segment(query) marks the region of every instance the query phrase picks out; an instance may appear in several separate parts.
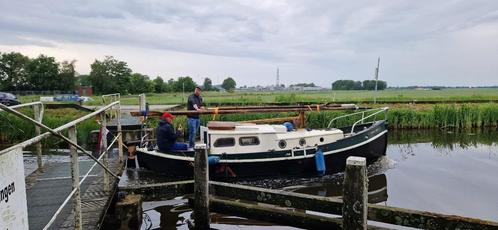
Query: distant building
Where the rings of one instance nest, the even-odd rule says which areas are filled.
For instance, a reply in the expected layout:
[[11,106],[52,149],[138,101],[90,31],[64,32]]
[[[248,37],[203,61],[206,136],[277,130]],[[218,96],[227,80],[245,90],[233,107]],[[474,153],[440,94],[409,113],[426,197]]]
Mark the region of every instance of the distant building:
[[93,87],[91,86],[78,86],[78,95],[81,96],[93,96]]

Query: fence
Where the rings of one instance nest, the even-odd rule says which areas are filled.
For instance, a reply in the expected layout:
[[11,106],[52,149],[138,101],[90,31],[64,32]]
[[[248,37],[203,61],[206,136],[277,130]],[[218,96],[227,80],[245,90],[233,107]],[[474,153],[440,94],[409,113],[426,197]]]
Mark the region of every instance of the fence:
[[[36,102],[18,105],[10,107],[0,104],[0,109],[7,112],[11,113],[20,118],[34,124],[37,128],[37,135],[30,139],[16,145],[0,151],[0,156],[12,154],[19,152],[19,150],[36,143],[37,147],[38,165],[41,170],[41,141],[46,138],[52,135],[62,139],[70,145],[72,185],[72,191],[67,197],[48,223],[43,229],[47,229],[51,226],[66,204],[72,199],[74,203],[74,213],[75,229],[82,229],[81,203],[80,188],[81,184],[85,181],[91,171],[97,164],[104,169],[104,191],[109,191],[109,176],[120,178],[109,169],[108,152],[114,143],[118,140],[119,158],[119,162],[123,161],[121,124],[118,119],[118,132],[110,145],[107,145],[107,133],[106,129],[107,119],[107,112],[115,107],[117,111],[117,118],[120,117],[120,100],[111,103],[94,112],[54,129],[48,127],[42,123],[43,113],[43,104],[40,102]],[[95,158],[92,153],[84,149],[77,143],[76,134],[76,125],[95,116],[99,116],[102,133],[101,138],[101,151],[98,158]],[[92,159],[95,162],[80,182],[79,175],[78,150]],[[33,106],[35,110],[35,119],[31,118],[15,110],[17,108],[28,106]],[[9,223],[13,226],[23,226],[22,220],[16,219],[17,223]],[[68,130],[68,137],[61,134],[63,130]],[[27,208],[25,199],[22,206]],[[41,134],[41,129],[49,131]],[[26,194],[25,189],[22,193]]]

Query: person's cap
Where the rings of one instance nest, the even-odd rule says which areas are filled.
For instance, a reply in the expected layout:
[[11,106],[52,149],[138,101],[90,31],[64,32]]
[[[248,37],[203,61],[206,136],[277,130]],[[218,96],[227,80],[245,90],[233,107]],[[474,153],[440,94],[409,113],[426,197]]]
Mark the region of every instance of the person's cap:
[[169,118],[173,119],[176,117],[174,116],[168,112],[164,112],[161,117],[161,119],[164,119]]
[[198,89],[202,91],[202,88],[200,86],[196,86],[195,89]]

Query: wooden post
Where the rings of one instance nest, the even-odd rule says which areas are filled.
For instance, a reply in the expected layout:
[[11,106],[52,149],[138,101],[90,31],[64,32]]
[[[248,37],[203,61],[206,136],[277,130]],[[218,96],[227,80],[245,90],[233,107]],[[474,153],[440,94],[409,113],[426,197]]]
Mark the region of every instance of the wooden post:
[[118,138],[118,148],[119,158],[119,162],[123,162],[123,143],[122,132],[121,117],[121,113],[120,104],[121,103],[117,104],[117,135],[119,135]]
[[194,197],[195,201],[194,206],[194,213],[195,229],[209,229],[210,225],[209,208],[209,195],[208,186],[209,174],[206,144],[197,144],[195,147],[194,175]]
[[366,164],[366,159],[362,157],[348,157],[347,159],[345,172],[343,196],[343,229],[367,229],[367,208],[368,196]]
[[[77,189],[74,195],[73,205],[74,209],[74,225],[75,229],[82,229],[81,203],[79,180],[79,168],[77,148],[73,146],[70,146],[71,164],[72,186],[73,189]],[[76,126],[73,126],[68,129],[68,133],[69,139],[76,143],[77,141]]]
[[304,111],[300,111],[298,117],[298,123],[297,128],[304,128],[305,126],[305,113]]
[[[39,172],[43,172],[43,167],[42,169],[43,164],[42,159],[42,145],[41,141],[40,141],[36,143],[36,148],[37,158],[38,170]],[[34,119],[39,122],[41,123],[43,118],[43,105],[37,104],[33,106],[34,114]],[[35,136],[39,136],[41,133],[41,129],[39,126],[35,125]]]
[[146,101],[145,94],[140,94],[139,97],[139,109],[140,113],[141,111],[145,111],[146,107]]
[[[102,154],[104,154],[103,159],[103,165],[107,168],[109,168],[109,162],[107,148],[107,130],[106,125],[107,127],[106,117],[106,113],[104,112],[100,114],[101,119],[102,137],[101,142],[101,146]],[[104,185],[104,192],[108,192],[110,191],[109,180],[109,175],[107,171],[104,171],[104,176],[103,181]]]

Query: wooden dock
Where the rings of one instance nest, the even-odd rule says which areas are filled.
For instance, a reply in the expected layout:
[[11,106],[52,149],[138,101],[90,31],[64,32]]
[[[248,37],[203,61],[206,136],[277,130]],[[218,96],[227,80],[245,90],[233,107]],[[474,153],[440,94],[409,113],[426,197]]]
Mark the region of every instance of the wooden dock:
[[[61,162],[45,165],[43,173],[36,171],[26,178],[28,211],[29,229],[43,229],[72,190],[71,167],[71,162]],[[118,181],[112,177],[110,178],[111,188],[109,192],[104,192],[103,179],[103,169],[97,166],[93,168],[88,177],[83,183],[81,187],[82,211],[83,229],[99,229],[103,220],[103,218],[115,192]],[[62,210],[49,229],[75,229],[74,222],[73,203],[69,202]],[[80,178],[85,175],[95,162],[92,160],[79,160],[80,174]],[[124,165],[120,164],[118,157],[112,157],[109,162],[109,166],[112,171],[116,173],[121,173]]]

